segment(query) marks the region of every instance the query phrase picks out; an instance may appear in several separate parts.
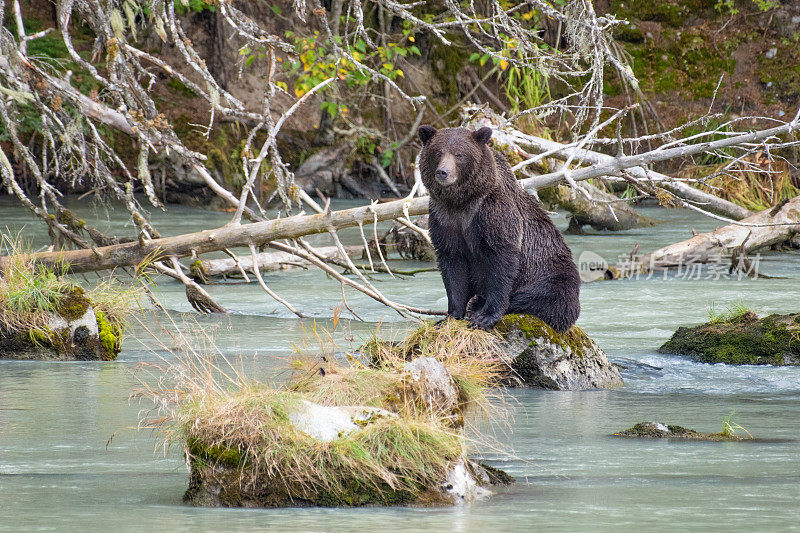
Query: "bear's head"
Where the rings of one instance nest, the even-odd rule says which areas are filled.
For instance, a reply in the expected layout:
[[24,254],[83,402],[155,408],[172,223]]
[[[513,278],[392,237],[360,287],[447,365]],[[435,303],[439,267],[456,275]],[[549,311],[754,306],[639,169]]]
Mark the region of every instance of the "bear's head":
[[487,144],[492,134],[491,128],[485,127],[473,132],[465,128],[445,128],[438,130],[430,126],[421,126],[418,131],[423,147],[420,157],[420,171],[423,183],[434,198],[451,203],[460,203],[472,200],[477,195],[485,194],[495,181],[494,157]]

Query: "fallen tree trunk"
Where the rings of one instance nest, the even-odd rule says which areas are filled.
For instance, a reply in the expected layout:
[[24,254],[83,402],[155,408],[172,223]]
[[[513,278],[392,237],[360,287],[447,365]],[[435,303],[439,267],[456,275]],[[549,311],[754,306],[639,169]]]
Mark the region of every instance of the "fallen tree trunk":
[[[228,258],[201,260],[194,261],[190,266],[191,273],[194,277],[202,279],[219,276],[241,276],[243,271],[253,274],[253,256],[243,256],[236,259]],[[292,253],[280,252],[264,252],[255,256],[258,267],[261,272],[271,272],[312,266],[311,262],[302,259]],[[325,260],[343,260],[337,246],[332,246],[315,248],[315,252]],[[360,256],[363,252],[363,246],[347,246],[345,248],[349,256]]]
[[[247,224],[231,224],[215,229],[159,239],[146,240],[96,248],[33,254],[34,260],[51,265],[67,264],[70,272],[82,272],[134,266],[165,256],[184,257],[239,247],[260,246],[279,239],[289,239],[369,223],[423,214],[428,211],[428,197],[418,197],[318,214],[296,216]],[[569,176],[570,180],[577,182],[596,177],[615,175],[626,169],[634,176],[638,169],[645,177],[650,174],[642,167],[652,163],[742,144],[755,143],[790,132],[800,127],[800,110],[791,122],[770,129],[730,136],[719,140],[619,157],[603,156],[602,161],[589,167],[574,169],[565,169],[518,181],[527,190],[536,190],[558,184]],[[0,256],[0,269],[4,268],[9,259]]]
[[[737,220],[750,216],[754,213],[743,207],[695,188],[672,177],[638,166],[629,166],[627,172],[636,179],[658,181],[658,185],[668,190],[677,196],[701,206],[709,212]],[[514,130],[509,132],[499,128],[492,137],[498,143],[508,142],[522,146],[534,153],[541,154],[550,152],[551,157],[564,161],[570,158],[576,162],[595,166],[611,164],[618,159],[612,156],[581,148],[569,147],[557,142],[527,134]],[[477,121],[477,126],[493,126],[491,117],[483,117]],[[684,147],[674,148],[666,151],[673,151],[693,148],[698,145],[688,145]],[[667,158],[651,159],[652,163],[681,156],[675,155]],[[578,180],[573,174],[573,179]]]
[[640,272],[679,267],[694,264],[718,262],[722,259],[731,257],[736,250],[740,249],[745,253],[788,241],[800,232],[800,196],[785,203],[757,213],[743,220],[748,225],[730,224],[707,233],[698,234],[687,240],[672,244],[647,254],[635,261],[633,267],[620,268],[620,274],[614,277],[622,277]]
[[588,225],[597,230],[621,231],[633,228],[653,226],[657,224],[656,220],[640,214],[625,201],[589,183],[585,183],[581,185],[591,198],[589,199],[583,194],[571,187],[560,185],[543,190],[539,194],[541,199],[557,204],[571,213],[567,232],[581,234],[583,225]]

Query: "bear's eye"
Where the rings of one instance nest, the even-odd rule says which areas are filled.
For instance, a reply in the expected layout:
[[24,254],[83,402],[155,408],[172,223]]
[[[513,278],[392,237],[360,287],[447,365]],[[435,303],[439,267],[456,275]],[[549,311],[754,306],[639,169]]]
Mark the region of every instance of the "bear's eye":
[[463,160],[465,156],[463,155],[465,154],[457,154],[456,153],[455,158],[459,160]]

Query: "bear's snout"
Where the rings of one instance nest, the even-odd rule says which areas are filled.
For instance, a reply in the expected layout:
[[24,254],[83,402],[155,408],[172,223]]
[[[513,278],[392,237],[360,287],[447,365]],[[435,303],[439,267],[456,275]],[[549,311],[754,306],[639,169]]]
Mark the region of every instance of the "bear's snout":
[[456,182],[457,176],[455,165],[455,158],[450,154],[446,154],[439,163],[437,170],[435,172],[435,179],[443,186],[448,186]]

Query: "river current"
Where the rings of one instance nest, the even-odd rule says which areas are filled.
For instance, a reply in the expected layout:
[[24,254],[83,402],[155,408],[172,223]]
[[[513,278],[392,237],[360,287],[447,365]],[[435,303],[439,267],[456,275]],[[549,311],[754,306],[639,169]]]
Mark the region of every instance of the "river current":
[[[136,429],[140,414],[152,404],[128,400],[139,384],[138,367],[170,357],[139,323],[133,325],[115,362],[58,362],[0,361],[0,531],[281,531],[479,531],[537,529],[553,531],[800,530],[800,368],[709,365],[657,353],[657,348],[680,326],[708,321],[708,310],[743,304],[761,314],[797,312],[800,293],[800,254],[767,252],[761,255],[758,270],[774,278],[753,280],[687,272],[649,279],[589,283],[582,286],[580,326],[604,348],[611,360],[624,366],[625,387],[614,391],[564,392],[514,389],[504,393],[505,420],[486,425],[490,440],[476,448],[476,454],[518,479],[517,484],[499,490],[488,500],[451,508],[278,509],[274,510],[191,508],[180,503],[189,478],[181,449],[161,450],[157,434]],[[225,354],[239,361],[249,376],[266,381],[279,379],[293,344],[302,342],[313,319],[299,320],[253,284],[210,285],[207,290],[232,313],[227,316],[196,316],[185,299],[182,284],[158,277],[156,295],[180,326],[189,319],[215,332],[216,343]],[[576,257],[589,250],[614,264],[639,242],[642,253],[716,227],[715,221],[687,211],[650,208],[641,211],[664,222],[655,228],[566,238]],[[273,290],[326,327],[342,299],[339,284],[314,270],[265,274],[265,280]],[[658,421],[708,432],[721,431],[723,418],[735,411],[733,420],[759,439],[753,442],[710,443],[615,439],[609,435],[641,421]],[[396,313],[350,291],[346,300],[367,322],[341,320],[337,337],[344,349],[368,337],[380,323],[381,335],[398,335],[409,327]],[[438,272],[424,272],[404,281],[379,274],[376,283],[391,298],[421,307],[444,308],[444,290]],[[153,212],[154,223],[166,236],[220,226],[231,216],[173,205],[167,213]],[[47,243],[41,225],[7,198],[0,198],[0,231],[23,235],[35,248]],[[92,224],[122,232],[126,221],[121,208],[106,212],[84,207],[79,210]],[[136,313],[150,328],[152,311],[145,309]],[[356,231],[343,232],[349,243],[358,243]],[[567,223],[562,213],[554,219],[562,229]]]

